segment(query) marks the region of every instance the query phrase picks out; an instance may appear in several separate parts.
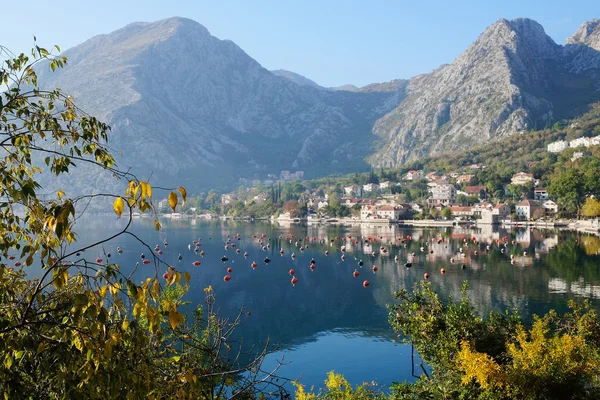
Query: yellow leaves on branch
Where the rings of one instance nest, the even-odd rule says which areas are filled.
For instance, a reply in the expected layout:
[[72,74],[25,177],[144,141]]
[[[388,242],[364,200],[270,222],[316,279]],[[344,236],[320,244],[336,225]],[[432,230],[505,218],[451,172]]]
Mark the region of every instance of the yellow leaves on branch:
[[172,328],[172,329],[176,329],[184,320],[184,318],[182,314],[175,310],[171,310],[169,313],[169,322]]
[[184,207],[187,195],[187,194],[186,190],[182,187],[179,187],[179,191],[183,200],[182,203],[182,207],[183,205]]
[[175,212],[178,201],[178,198],[175,192],[171,192],[168,197],[168,201],[171,208],[172,208],[173,212]]
[[124,201],[122,197],[118,197],[114,202],[113,204],[113,208],[117,216],[120,217],[124,209]]

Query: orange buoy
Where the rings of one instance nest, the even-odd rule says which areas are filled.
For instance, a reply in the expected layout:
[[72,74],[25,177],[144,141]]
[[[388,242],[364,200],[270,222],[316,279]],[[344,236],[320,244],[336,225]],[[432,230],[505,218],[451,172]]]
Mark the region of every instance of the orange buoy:
[[225,275],[223,279],[226,283],[227,282],[231,280],[231,276],[229,275]]
[[292,277],[291,282],[294,287],[297,284],[298,280],[296,277]]
[[290,269],[289,272],[289,273],[292,277],[295,273],[295,270],[294,269]]
[[144,259],[143,262],[143,264],[149,264],[150,262],[150,260],[146,259]]
[[194,267],[195,266],[199,266],[201,263],[201,262],[197,260],[193,262]]
[[361,274],[355,269],[353,273],[353,277],[355,277],[355,278],[359,276]]
[[229,274],[232,273],[232,269],[230,266],[227,270],[227,271]]
[[363,287],[367,288],[370,284],[371,283],[367,280],[366,279],[363,283]]

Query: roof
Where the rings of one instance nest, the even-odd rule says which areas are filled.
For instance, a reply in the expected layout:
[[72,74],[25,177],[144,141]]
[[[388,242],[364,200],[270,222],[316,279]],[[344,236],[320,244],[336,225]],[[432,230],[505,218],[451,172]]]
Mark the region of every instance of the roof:
[[461,206],[451,206],[450,208],[452,212],[459,211],[468,212],[472,211],[472,209],[471,207]]
[[537,191],[547,191],[547,190],[546,188],[542,188],[538,187],[539,188],[534,188],[534,192]]
[[529,207],[537,205],[534,201],[530,200],[524,200],[517,204],[517,206],[529,206]]
[[487,187],[485,186],[469,186],[465,188],[465,191],[468,193],[478,193],[482,190],[487,191]]
[[391,206],[381,206],[377,208],[377,210],[386,211],[391,211],[395,210],[395,207]]
[[533,179],[533,174],[528,174],[523,172],[519,172],[519,173],[513,175],[513,178],[522,176],[525,177],[529,177]]
[[506,204],[502,203],[498,204],[497,203],[494,207],[495,209],[499,209],[504,207],[507,206]]

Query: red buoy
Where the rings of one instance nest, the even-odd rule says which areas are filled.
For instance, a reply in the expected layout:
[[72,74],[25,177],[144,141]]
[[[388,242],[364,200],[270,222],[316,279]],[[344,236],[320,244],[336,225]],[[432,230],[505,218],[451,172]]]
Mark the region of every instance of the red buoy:
[[353,273],[353,277],[355,277],[355,278],[359,276],[359,272],[355,269]]
[[227,270],[227,271],[229,274],[232,273],[232,269],[230,266]]
[[197,260],[193,262],[194,267],[195,266],[197,266],[201,265],[201,262]]
[[327,256],[329,255],[329,251],[326,250],[325,253],[326,257]]
[[[97,258],[96,261],[96,263],[101,263],[103,261],[102,258]],[[14,260],[14,257],[13,258]]]
[[314,271],[315,269],[315,264],[311,264],[309,268],[310,268],[311,271]]
[[146,259],[144,259],[143,262],[143,264],[149,264],[150,262],[150,260]]
[[10,255],[8,258],[10,259],[8,260],[14,260],[15,258],[15,256],[14,255]]
[[378,271],[378,267],[375,265],[374,264],[372,268],[373,272],[377,272]]
[[282,249],[278,252],[282,255],[284,254],[284,250]]
[[292,277],[291,282],[294,287],[298,281],[299,280],[295,277]]
[[169,274],[168,273],[164,273],[163,276],[164,279],[168,279],[169,278]]
[[290,269],[289,272],[289,273],[292,277],[295,273],[295,270],[294,269]]
[[440,274],[445,274],[446,270],[445,272],[445,268],[441,268],[440,272],[442,273]]
[[363,287],[367,288],[370,284],[371,283],[367,280],[366,279],[363,283]]
[[226,283],[227,282],[230,280],[231,280],[231,276],[229,275],[225,275],[223,279]]
[[14,263],[14,266],[17,267],[21,266],[21,262],[18,261]]
[[429,274],[428,273],[424,273],[424,279],[428,279],[429,278]]
[[253,262],[252,261],[251,266],[253,269],[257,267],[258,264],[255,262]]

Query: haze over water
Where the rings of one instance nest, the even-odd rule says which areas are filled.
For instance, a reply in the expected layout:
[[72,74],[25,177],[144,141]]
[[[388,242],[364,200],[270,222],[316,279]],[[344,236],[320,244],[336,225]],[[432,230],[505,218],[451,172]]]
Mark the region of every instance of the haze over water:
[[[191,274],[190,290],[185,299],[194,306],[205,301],[204,288],[211,285],[216,295],[220,316],[235,317],[241,308],[250,313],[239,328],[237,337],[243,337],[244,348],[259,347],[268,339],[278,350],[265,361],[265,367],[274,366],[283,355],[285,362],[292,362],[280,369],[280,375],[300,379],[303,384],[320,386],[330,370],[343,373],[354,385],[373,380],[386,387],[394,381],[412,380],[410,345],[392,342],[396,337],[389,326],[386,305],[394,303],[394,291],[412,287],[427,272],[436,291],[444,298],[451,294],[458,299],[463,281],[470,283],[468,293],[480,314],[494,310],[516,309],[527,319],[552,309],[566,311],[568,299],[590,298],[596,309],[600,303],[600,238],[570,232],[491,229],[412,229],[386,225],[328,226],[275,226],[263,223],[175,220],[163,220],[163,231],[155,232],[151,219],[134,219],[131,230],[152,249],[144,248],[134,237],[125,235],[103,246],[126,275],[139,262],[133,279],[141,281],[155,274],[163,275],[167,267],[141,264],[141,252],[148,257],[156,244],[164,251],[161,257],[165,262]],[[109,236],[124,226],[125,221],[112,218],[88,218],[78,222],[79,245],[85,245]],[[91,260],[105,255],[99,249],[86,251],[85,256]],[[203,257],[194,252],[193,239],[200,239]],[[270,248],[264,251],[257,240],[263,233]],[[298,282],[294,287],[291,283],[290,269],[294,269]],[[232,267],[231,280],[224,283],[227,267]],[[228,234],[235,246],[224,249]],[[340,248],[346,244],[346,258],[342,261]],[[413,261],[412,268],[403,266],[409,259]],[[309,268],[311,259],[315,260],[314,272]],[[307,243],[309,247],[302,252],[298,248]],[[123,249],[121,256],[116,253],[117,245]],[[466,257],[458,259],[461,247]],[[268,264],[263,263],[266,256],[273,260]],[[363,280],[369,280],[369,287],[363,287]],[[413,237],[405,243],[398,238]],[[259,265],[254,269],[250,266],[254,260]],[[197,260],[201,262],[200,267],[191,264]],[[360,275],[355,278],[352,273],[356,269]],[[229,259],[225,263],[220,260],[224,255]],[[362,269],[357,263],[363,259]],[[377,273],[371,270],[377,264]]]

